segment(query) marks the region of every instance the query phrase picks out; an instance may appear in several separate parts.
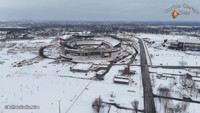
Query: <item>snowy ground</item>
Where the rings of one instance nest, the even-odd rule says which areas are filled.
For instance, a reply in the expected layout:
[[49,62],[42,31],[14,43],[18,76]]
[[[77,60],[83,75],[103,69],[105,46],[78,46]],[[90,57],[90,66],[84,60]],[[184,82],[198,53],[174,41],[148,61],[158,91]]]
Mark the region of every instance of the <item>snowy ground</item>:
[[177,51],[166,49],[162,49],[152,48],[149,46],[148,45],[148,50],[151,55],[152,55],[151,60],[154,66],[155,65],[166,65],[181,66],[180,62],[184,62],[185,60],[186,64],[186,65],[191,66],[196,66],[200,65],[200,56],[199,58],[200,53],[193,52],[192,55],[182,51]]
[[[60,99],[61,111],[64,112],[70,113],[85,112],[83,113],[93,112],[91,105],[95,98],[101,96],[104,102],[110,102],[110,94],[113,92],[116,96],[113,101],[124,107],[132,108],[131,102],[135,99],[139,101],[139,109],[143,109],[143,91],[141,82],[140,73],[138,72],[132,78],[135,82],[127,87],[127,85],[113,84],[113,76],[116,74],[121,74],[117,71],[124,68],[124,66],[114,66],[106,76],[105,81],[94,81],[81,79],[77,78],[63,77],[59,77],[59,73],[54,72],[53,68],[49,68],[49,71],[42,67],[44,60],[42,62],[33,66],[23,67],[24,69],[14,72],[8,76],[1,75],[0,83],[1,83],[0,87],[1,91],[0,96],[1,94],[1,113],[12,113],[20,111],[22,113],[27,113],[27,110],[9,110],[3,109],[5,105],[35,105],[40,106],[40,109],[32,110],[28,110],[29,112],[40,113],[48,112],[51,113],[58,112],[58,102]],[[63,72],[62,74],[67,75],[67,70],[66,73]],[[139,67],[131,67],[137,69]],[[120,111],[117,108],[116,111]],[[79,75],[75,73],[74,75]]]
[[[105,77],[105,81],[99,81],[101,82],[96,81],[92,81],[90,85],[87,87],[87,91],[84,92],[74,105],[69,111],[69,113],[75,113],[79,112],[76,110],[78,109],[85,113],[89,111],[86,110],[90,109],[90,112],[92,112],[91,105],[95,98],[101,97],[103,101],[108,102],[116,103],[123,107],[133,108],[132,107],[131,102],[135,99],[139,101],[139,109],[144,109],[143,104],[143,91],[142,84],[140,76],[140,68],[138,67],[131,67],[138,70],[137,74],[132,77],[133,81],[138,81],[128,86],[126,85],[117,84],[113,84],[113,79],[114,75],[118,75],[120,74],[119,69],[123,69],[125,67],[123,66],[113,66],[109,72]],[[111,99],[110,94],[114,93],[116,97]],[[127,112],[126,110],[122,110],[121,113],[123,113]],[[120,111],[119,109],[115,109],[115,112]],[[106,109],[102,110],[106,113],[107,112]],[[89,107],[87,103],[88,103],[90,104]]]
[[199,58],[200,52],[186,51],[179,51],[171,50],[166,47],[162,47],[162,44],[166,38],[168,41],[168,42],[177,40],[179,38],[187,38],[196,39],[196,37],[191,37],[175,35],[168,35],[150,34],[137,34],[137,37],[142,38],[147,38],[151,41],[153,41],[156,43],[152,44],[147,44],[146,42],[146,45],[148,49],[149,54],[152,62],[152,65],[168,65],[179,66],[181,65],[180,62],[186,62],[186,65],[191,66],[196,66],[200,65],[200,56]]
[[[200,89],[200,70],[198,69],[174,69],[154,68],[149,68],[153,92],[156,95],[167,97],[171,97],[181,99],[187,98],[192,100],[195,101],[200,101],[200,97],[199,93]],[[151,34],[137,34],[137,37],[142,38],[147,41],[144,40],[147,50],[149,54],[150,61],[152,62],[152,65],[163,65],[167,66],[168,65],[177,66],[181,66],[181,62],[186,62],[185,65],[190,66],[199,66],[200,64],[200,52],[190,51],[181,51],[171,50],[166,47],[163,47],[162,44],[166,38],[169,41],[165,44],[168,46],[169,42],[177,40],[179,38],[189,38],[196,39],[196,37],[191,37],[175,35],[171,35]],[[170,110],[178,111],[182,113],[199,113],[199,107],[198,109],[199,104],[188,102],[174,100],[170,100],[154,98],[156,109],[158,113],[173,112]],[[191,78],[184,79],[184,78],[186,74],[190,74]],[[155,42],[152,44],[146,42],[146,41]],[[162,89],[168,89],[166,90],[162,92]],[[192,84],[194,85],[190,86],[188,86]],[[166,112],[165,110],[166,107]]]
[[[53,43],[53,41],[48,39],[43,40],[39,40],[23,41],[11,42],[17,44],[8,48],[4,48],[0,49],[0,67],[1,71],[0,76],[0,113],[14,113],[18,112],[23,113],[54,113],[59,112],[59,101],[60,103],[60,109],[62,113],[93,113],[92,104],[95,98],[101,97],[104,102],[111,102],[119,104],[120,106],[132,109],[131,101],[138,100],[139,102],[139,109],[144,110],[143,99],[143,90],[140,69],[140,67],[135,66],[131,67],[132,70],[136,70],[136,74],[130,77],[133,82],[129,85],[115,84],[113,82],[113,77],[122,73],[118,71],[124,69],[126,65],[119,65],[113,66],[110,70],[105,76],[105,81],[97,81],[93,80],[93,79],[97,72],[91,71],[87,73],[79,73],[70,71],[70,67],[74,66],[75,64],[64,62],[61,63],[54,60],[46,59],[39,57],[37,52],[40,47],[48,45],[48,43]],[[5,109],[5,105],[32,105],[39,106],[39,109],[21,110],[23,109],[17,110]],[[115,108],[113,105],[110,110],[110,113],[114,113],[118,112],[123,113],[130,113],[134,111],[130,110],[126,110]],[[103,112],[108,113],[108,106],[104,106]],[[110,93],[115,94],[115,98],[110,98]],[[34,46],[34,43],[39,44]],[[6,45],[7,43],[2,44]]]
[[[173,100],[170,100],[167,102],[167,106],[175,111],[175,108],[178,112],[183,113],[199,113],[199,109],[197,108],[199,108],[199,104],[193,103],[182,102]],[[155,104],[157,112],[160,113],[165,113],[165,110],[163,107],[163,104],[160,103],[159,99],[155,98],[157,99],[154,99]],[[181,108],[183,109],[178,109],[182,107],[180,106],[182,106],[185,105],[185,109],[186,108],[184,112],[183,107]],[[172,111],[171,112],[168,108],[166,111],[167,112],[171,113]]]
[[[116,96],[116,101],[123,103],[122,106],[126,104],[130,105],[126,101],[130,101],[130,97],[134,96],[136,98],[131,92],[127,92],[127,89],[131,89],[125,86],[121,86],[109,84],[105,84],[100,82],[93,82],[86,80],[75,79],[69,78],[64,78],[44,76],[39,78],[33,77],[35,76],[29,77],[20,77],[16,76],[16,77],[5,78],[1,78],[1,84],[4,85],[0,87],[2,92],[1,95],[1,113],[14,113],[18,112],[23,113],[31,112],[38,113],[45,113],[43,112],[53,113],[58,112],[59,106],[59,100],[60,104],[61,112],[74,113],[80,112],[87,113],[92,113],[93,111],[91,105],[94,99],[100,95],[105,99],[109,98],[110,92],[115,92]],[[40,106],[40,109],[32,110],[5,110],[3,105],[35,105]],[[116,111],[123,111],[123,110],[114,109]],[[122,112],[120,113],[126,113]],[[142,103],[141,104],[142,107]]]
[[[181,98],[186,95],[194,100],[200,101],[200,96],[198,92],[199,91],[190,90],[190,88],[187,88],[189,89],[183,87],[180,82],[181,82],[180,77],[181,76],[170,75],[166,75],[164,74],[162,75],[166,77],[157,78],[159,77],[155,77],[159,75],[157,74],[151,74],[151,78],[155,80],[152,80],[152,83],[154,94],[158,94],[159,93],[158,89],[161,87],[166,87],[170,89],[171,90],[171,94],[170,96],[172,97]],[[195,85],[198,89],[200,84],[199,82],[195,82]],[[199,78],[195,80],[200,80]]]

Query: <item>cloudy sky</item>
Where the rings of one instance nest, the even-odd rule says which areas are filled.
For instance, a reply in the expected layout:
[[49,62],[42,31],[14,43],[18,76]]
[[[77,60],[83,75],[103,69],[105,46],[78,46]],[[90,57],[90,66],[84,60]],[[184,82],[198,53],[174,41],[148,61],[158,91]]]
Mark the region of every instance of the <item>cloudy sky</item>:
[[186,4],[196,9],[200,12],[200,4],[199,0],[0,0],[0,20],[76,20],[99,21],[200,21],[200,15],[194,14],[191,10],[187,9],[177,9],[179,10],[190,11],[191,13],[190,15],[182,15],[173,20],[170,14],[172,11],[170,13],[166,14],[164,10],[171,7],[176,4]]

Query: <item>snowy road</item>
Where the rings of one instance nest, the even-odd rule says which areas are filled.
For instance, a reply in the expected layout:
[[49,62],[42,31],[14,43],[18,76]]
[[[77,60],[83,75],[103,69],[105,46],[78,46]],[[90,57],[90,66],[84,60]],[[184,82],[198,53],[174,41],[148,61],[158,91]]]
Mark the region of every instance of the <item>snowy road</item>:
[[177,69],[190,68],[194,69],[195,68],[200,68],[200,66],[171,66],[173,65],[169,66],[171,65],[165,66],[159,65],[150,66],[153,68],[164,68],[173,69]]
[[149,73],[148,65],[146,55],[145,50],[142,40],[143,39],[137,38],[139,41],[140,48],[140,52],[141,68],[142,78],[144,93],[144,109],[145,113],[156,113],[154,100],[152,90],[150,78]]

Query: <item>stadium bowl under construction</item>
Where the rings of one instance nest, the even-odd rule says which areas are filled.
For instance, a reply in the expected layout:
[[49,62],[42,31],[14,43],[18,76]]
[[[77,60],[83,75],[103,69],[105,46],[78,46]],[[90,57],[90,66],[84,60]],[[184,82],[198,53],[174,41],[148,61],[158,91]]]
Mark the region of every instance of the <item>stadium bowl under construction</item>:
[[[137,51],[134,46],[135,46],[133,42],[131,41],[126,41],[125,39],[121,39],[114,36],[109,35],[103,36],[97,36],[89,35],[85,36],[81,35],[72,35],[67,37],[63,36],[63,37],[47,46],[44,47],[40,49],[40,55],[44,57],[45,58],[57,59],[61,59],[70,61],[75,62],[83,62],[87,63],[89,62],[93,63],[104,64],[112,61],[115,62],[119,61],[126,58],[130,59],[130,58],[134,57],[137,53]],[[128,61],[130,60],[125,60]]]
[[110,57],[115,53],[120,52],[122,48],[121,47],[121,41],[119,41],[119,40],[109,36],[102,37],[92,36],[71,36],[70,38],[63,40],[65,39],[60,39],[60,44],[62,49],[61,50],[61,56],[65,58],[68,58],[74,56],[99,56],[103,58],[106,57]]

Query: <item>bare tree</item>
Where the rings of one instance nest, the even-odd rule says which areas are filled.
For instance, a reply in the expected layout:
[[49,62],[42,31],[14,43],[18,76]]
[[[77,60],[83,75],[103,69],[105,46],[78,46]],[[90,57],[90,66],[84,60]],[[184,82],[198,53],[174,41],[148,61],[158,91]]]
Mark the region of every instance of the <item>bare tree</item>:
[[185,102],[187,103],[183,103],[182,105],[182,109],[185,113],[186,112],[187,108],[189,104],[190,103]]
[[[170,94],[170,89],[167,87],[159,87],[158,89],[160,97],[161,96],[168,97],[172,94]],[[169,104],[169,99],[161,99],[160,103],[161,102],[162,102],[164,107],[166,113],[168,102]]]
[[96,113],[100,113],[100,110],[102,106],[102,100],[100,96],[97,98],[96,98],[92,104],[92,106],[94,110]]
[[176,113],[185,113],[189,104],[187,103],[178,103],[174,106],[173,111]]
[[151,54],[149,55],[151,59],[154,58],[153,54]]
[[159,95],[167,97],[171,96],[170,95],[170,89],[167,87],[160,87],[158,88],[159,94]]
[[151,79],[152,83],[151,81],[152,84],[152,87],[155,87],[155,78],[153,74],[152,74]]
[[135,113],[138,113],[138,109],[139,101],[135,100],[132,102],[132,105],[135,111]]
[[198,84],[195,85],[196,89],[196,94],[195,92],[196,98],[197,98],[199,94],[200,91],[199,86]]
[[187,86],[186,81],[186,77],[185,76],[181,76],[179,79],[180,84],[184,87],[186,87]]
[[186,66],[187,64],[187,62],[185,61],[179,61],[180,66]]
[[189,103],[185,102],[180,102],[176,104],[172,103],[174,102],[170,100],[168,104],[167,103],[165,113],[186,113],[187,111],[187,110]]
[[190,88],[194,86],[195,85],[193,79],[192,80],[192,75],[191,75],[187,73],[188,74],[183,75],[185,76],[180,77],[180,83],[181,83],[183,87],[190,87]]

